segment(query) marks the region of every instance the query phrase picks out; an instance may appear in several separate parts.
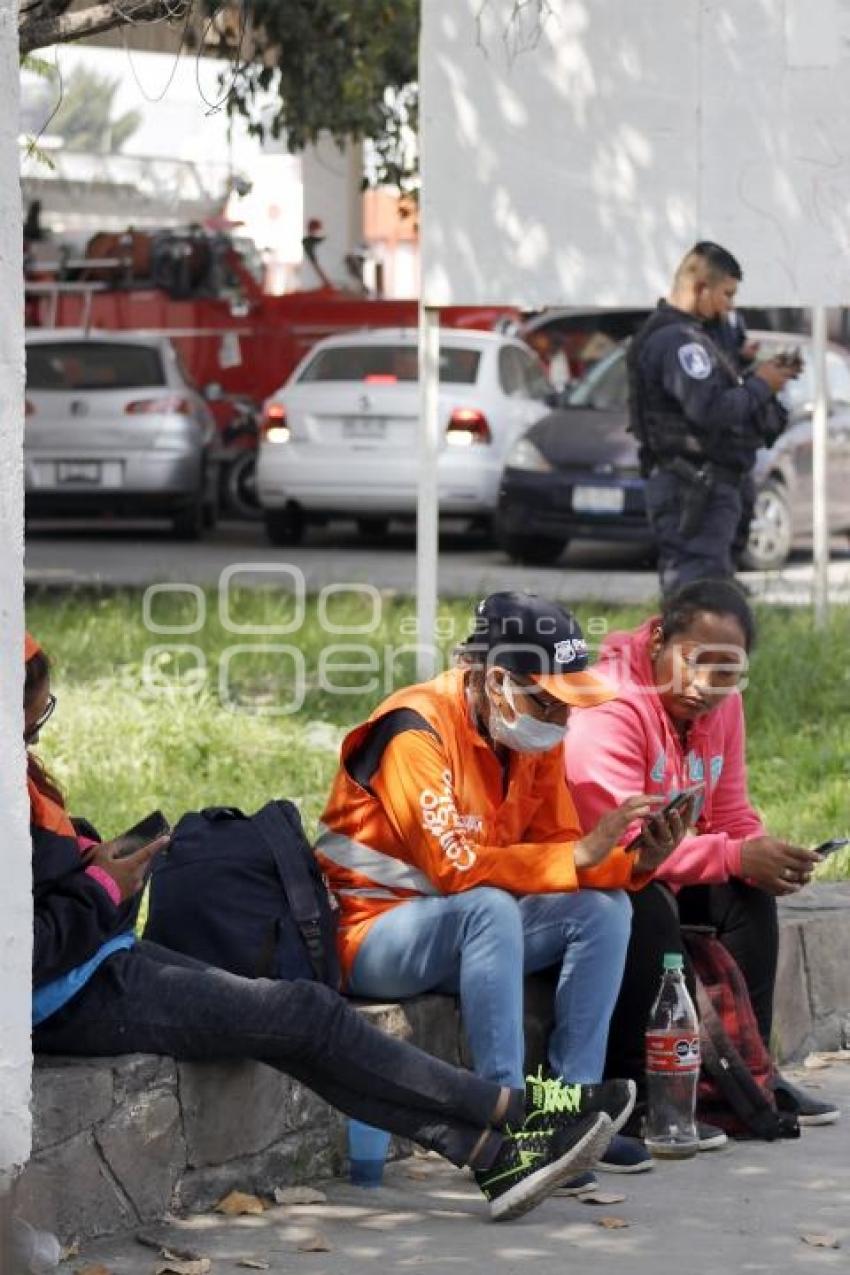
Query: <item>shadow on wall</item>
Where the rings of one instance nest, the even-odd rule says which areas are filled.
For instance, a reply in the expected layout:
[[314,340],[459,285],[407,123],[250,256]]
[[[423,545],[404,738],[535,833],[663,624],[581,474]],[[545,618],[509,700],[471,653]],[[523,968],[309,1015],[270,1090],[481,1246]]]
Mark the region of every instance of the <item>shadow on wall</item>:
[[[528,304],[643,305],[665,290],[675,264],[693,239],[710,236],[727,243],[746,264],[746,303],[836,302],[850,291],[850,235],[843,212],[850,197],[850,164],[844,157],[842,122],[850,118],[850,80],[840,39],[831,52],[798,50],[785,0],[763,0],[744,6],[731,0],[594,0],[542,0],[519,7],[511,0],[427,0],[423,7],[421,140],[423,180],[422,221],[425,292],[429,304],[482,301]],[[826,56],[831,65],[814,70]]]

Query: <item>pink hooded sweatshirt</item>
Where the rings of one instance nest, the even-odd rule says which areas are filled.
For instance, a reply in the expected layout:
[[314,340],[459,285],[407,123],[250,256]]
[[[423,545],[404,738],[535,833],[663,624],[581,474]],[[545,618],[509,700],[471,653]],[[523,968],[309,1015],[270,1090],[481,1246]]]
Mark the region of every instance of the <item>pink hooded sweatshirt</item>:
[[[694,723],[684,745],[662,705],[654,684],[650,654],[651,630],[658,622],[657,616],[632,631],[611,634],[604,642],[598,664],[593,667],[619,685],[619,699],[572,714],[565,747],[567,780],[583,827],[590,828],[607,812],[635,793],[659,794],[669,799],[682,789],[698,781],[706,782],[696,815],[696,835],[686,837],[654,876],[673,886],[722,883],[732,876],[741,876],[741,844],[747,838],[764,834],[764,827],[750,804],[746,784],[744,715],[741,694],[736,691]],[[640,831],[637,823],[626,834],[625,841]]]

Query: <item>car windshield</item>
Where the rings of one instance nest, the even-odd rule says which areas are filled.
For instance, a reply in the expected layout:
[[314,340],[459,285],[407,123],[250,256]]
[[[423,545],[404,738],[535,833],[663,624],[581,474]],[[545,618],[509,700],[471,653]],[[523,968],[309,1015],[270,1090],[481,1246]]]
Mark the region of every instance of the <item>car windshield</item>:
[[90,391],[156,387],[166,384],[159,350],[150,346],[117,342],[69,341],[52,343],[32,342],[27,348],[26,384],[29,390]]
[[[416,382],[418,378],[418,351],[415,345],[368,345],[359,346],[351,345],[330,347],[318,352],[300,375],[298,383],[351,381],[381,383]],[[460,384],[474,384],[477,378],[481,352],[472,349],[442,346],[440,350],[440,382]]]
[[627,370],[624,346],[620,346],[613,350],[590,368],[570,392],[568,401],[570,406],[594,408],[602,410],[623,407],[627,400]]

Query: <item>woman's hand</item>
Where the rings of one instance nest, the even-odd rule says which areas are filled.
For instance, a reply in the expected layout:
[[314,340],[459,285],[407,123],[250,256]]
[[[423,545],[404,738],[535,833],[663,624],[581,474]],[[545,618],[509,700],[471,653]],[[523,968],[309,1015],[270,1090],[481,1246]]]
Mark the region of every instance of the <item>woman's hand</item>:
[[622,841],[627,828],[637,820],[645,818],[651,814],[653,803],[658,799],[645,794],[638,794],[628,798],[617,808],[604,814],[591,832],[584,835],[574,848],[574,862],[577,869],[589,868],[595,866],[608,856],[613,848]]
[[769,893],[778,896],[796,893],[809,882],[815,866],[822,861],[821,857],[815,852],[769,836],[748,838],[742,843],[741,858],[741,875]]
[[170,835],[163,835],[128,855],[117,857],[117,850],[111,842],[104,842],[90,848],[84,858],[85,867],[95,866],[108,874],[119,888],[122,903],[132,898],[144,887],[148,868],[152,861],[169,843]]

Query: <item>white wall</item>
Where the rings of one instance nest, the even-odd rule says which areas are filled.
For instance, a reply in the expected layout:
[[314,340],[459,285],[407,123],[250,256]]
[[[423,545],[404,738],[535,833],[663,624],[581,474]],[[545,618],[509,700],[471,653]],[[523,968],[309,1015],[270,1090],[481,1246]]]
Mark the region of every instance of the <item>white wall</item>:
[[741,259],[745,275],[741,300],[751,304],[847,304],[850,299],[850,0],[547,0],[543,24],[534,24],[538,6],[506,0],[424,0],[421,63],[422,248],[424,300],[431,305],[480,303],[646,305],[667,288],[673,266],[696,238],[718,239]]
[[0,0],[0,731],[0,809],[3,827],[0,902],[0,1183],[28,1158],[30,1145],[31,893],[30,850],[22,737],[23,581],[23,502],[22,447],[24,376],[22,309],[22,230],[18,174],[18,67],[17,2]]

